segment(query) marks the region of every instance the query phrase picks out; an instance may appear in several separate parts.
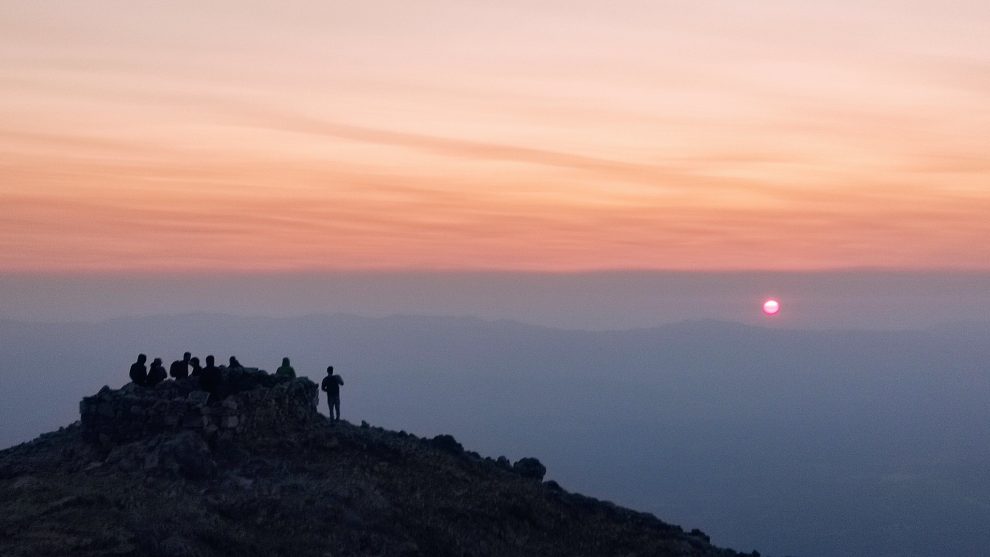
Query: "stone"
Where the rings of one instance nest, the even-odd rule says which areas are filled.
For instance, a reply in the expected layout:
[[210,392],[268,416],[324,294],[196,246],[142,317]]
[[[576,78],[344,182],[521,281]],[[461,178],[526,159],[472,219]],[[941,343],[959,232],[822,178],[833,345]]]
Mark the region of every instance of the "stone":
[[688,532],[690,536],[696,537],[702,539],[706,543],[710,543],[711,539],[707,534],[699,529],[695,528]]
[[203,405],[207,404],[210,394],[206,391],[193,391],[187,395],[187,400],[191,403],[198,405]]
[[114,417],[115,413],[112,405],[108,401],[100,404],[98,408],[98,412],[101,416],[110,417]]
[[525,457],[514,463],[512,469],[518,474],[526,478],[530,478],[538,480],[542,480],[546,472],[546,468],[538,459],[530,457]]
[[17,478],[10,487],[14,490],[30,490],[35,488],[42,483],[35,477],[30,475],[25,475]]
[[140,393],[141,391],[145,391],[144,387],[137,385],[133,383],[128,383],[122,387],[119,392],[127,395]]
[[464,452],[463,446],[451,435],[447,434],[441,434],[434,437],[430,442],[435,447],[446,452],[453,454],[460,454]]
[[238,416],[231,416],[224,418],[223,425],[224,428],[235,428],[238,426],[239,420]]
[[157,468],[159,465],[159,457],[157,453],[153,453],[145,456],[144,465],[144,470],[151,470]]
[[167,538],[160,543],[160,554],[164,555],[168,555],[172,557],[197,557],[201,554],[196,548],[194,544],[188,540],[179,536],[174,535]]
[[164,471],[177,474],[188,479],[203,479],[215,475],[216,465],[212,458],[208,447],[202,437],[192,432],[186,431],[163,439],[155,448],[156,455],[160,468]]

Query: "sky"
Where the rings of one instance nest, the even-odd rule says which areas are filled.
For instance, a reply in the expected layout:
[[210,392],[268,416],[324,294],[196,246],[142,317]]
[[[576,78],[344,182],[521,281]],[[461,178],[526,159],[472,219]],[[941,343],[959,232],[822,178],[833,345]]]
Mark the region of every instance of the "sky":
[[823,271],[864,268],[945,272],[990,270],[990,34],[990,3],[974,1],[696,2],[625,1],[229,2],[144,1],[34,2],[5,0],[0,6],[0,271],[7,276],[232,272],[471,271],[579,272],[621,270],[706,271]]
[[[550,385],[547,368],[607,370],[619,410],[625,393],[646,394],[639,384],[612,382],[622,371],[607,369],[610,356],[646,369],[722,370],[730,380],[692,383],[697,390],[658,389],[705,426],[723,394],[783,404],[819,399],[826,439],[871,430],[892,399],[904,411],[890,414],[909,440],[913,424],[965,424],[974,433],[950,449],[983,448],[985,393],[985,325],[967,329],[959,322],[986,322],[990,313],[990,7],[988,0],[675,1],[653,0],[360,0],[62,1],[0,0],[0,322],[4,408],[26,437],[50,428],[51,413],[23,411],[45,406],[36,387],[72,366],[76,388],[57,392],[57,406],[74,416],[78,396],[123,378],[116,363],[141,350],[165,356],[188,349],[190,336],[206,350],[276,362],[291,347],[318,363],[354,353],[347,389],[388,406],[362,375],[411,369],[383,382],[425,412],[459,410],[464,398],[424,405],[401,388],[417,371],[386,337],[318,337],[303,329],[272,337],[277,317],[319,314],[475,316],[571,329],[622,330],[682,321],[726,320],[764,327],[728,347],[718,344],[720,324],[689,324],[686,345],[651,346],[651,330],[627,333],[644,343],[615,355],[616,344],[559,346],[535,341],[564,334],[545,330],[514,346],[482,334],[460,362],[445,351],[461,334],[423,322],[400,337],[442,369],[459,371],[487,355],[497,374],[504,346],[514,370]],[[692,432],[691,428],[653,426],[646,412],[606,439],[621,442],[614,454],[639,456],[643,447],[682,457],[663,442],[620,444],[637,434]],[[897,330],[910,340],[918,327],[950,339],[912,360],[927,345],[884,344],[862,330]],[[727,420],[746,435],[777,442],[766,426],[799,423],[769,403],[766,421]],[[202,312],[265,317],[239,335],[216,327],[201,335]],[[698,508],[721,509],[711,489],[729,483],[709,477],[691,495]],[[14,321],[86,321],[138,315],[148,320],[50,327]],[[868,459],[885,450],[823,446],[830,456]],[[831,473],[784,450],[782,460],[807,473]],[[561,411],[579,444],[590,441],[572,412]],[[781,300],[781,314],[767,319],[759,309],[769,296]],[[909,493],[945,493],[937,478]],[[590,382],[566,382],[581,402]],[[449,380],[464,392],[487,393],[486,387]],[[689,464],[737,462],[702,454]],[[588,462],[585,444],[567,462]],[[697,519],[701,529],[719,528],[718,520]],[[797,474],[803,486],[828,485]],[[925,504],[922,519],[943,508]],[[803,372],[821,369],[821,384]],[[642,459],[647,475],[661,467]],[[750,348],[750,335],[770,339]]]

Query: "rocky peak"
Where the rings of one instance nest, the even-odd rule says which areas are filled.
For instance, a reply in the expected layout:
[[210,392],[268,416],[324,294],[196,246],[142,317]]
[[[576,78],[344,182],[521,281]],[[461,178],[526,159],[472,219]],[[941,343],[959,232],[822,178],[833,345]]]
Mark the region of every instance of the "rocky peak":
[[712,546],[703,531],[687,531],[646,514],[573,493],[544,478],[547,470],[537,458],[488,458],[466,449],[449,434],[425,439],[412,434],[341,422],[332,425],[315,411],[316,385],[305,379],[283,379],[251,373],[231,377],[227,397],[208,403],[193,383],[169,382],[149,390],[130,385],[118,390],[106,388],[81,402],[82,421],[0,453],[0,556],[70,555],[179,556],[431,556],[661,556],[732,557],[740,554]]

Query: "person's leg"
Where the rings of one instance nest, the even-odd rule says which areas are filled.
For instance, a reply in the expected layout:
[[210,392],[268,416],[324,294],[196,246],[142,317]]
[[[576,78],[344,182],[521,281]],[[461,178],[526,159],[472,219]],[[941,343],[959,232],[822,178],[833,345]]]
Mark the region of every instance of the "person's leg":
[[335,420],[339,421],[340,417],[340,401],[339,396],[334,399],[334,402]]
[[333,409],[333,398],[329,396],[327,396],[328,408],[329,417],[332,421],[334,416]]

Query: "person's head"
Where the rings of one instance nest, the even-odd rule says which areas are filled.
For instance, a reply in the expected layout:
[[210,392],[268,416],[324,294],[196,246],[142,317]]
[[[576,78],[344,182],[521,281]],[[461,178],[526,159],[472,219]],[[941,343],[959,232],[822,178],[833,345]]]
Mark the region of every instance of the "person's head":
[[215,358],[214,355],[209,355],[205,358],[205,362],[207,366],[214,366],[215,362]]
[[183,355],[183,361],[187,362],[187,363],[191,361],[191,353],[189,352],[185,352]]
[[229,359],[229,362],[232,366],[237,364],[238,362],[238,361],[235,356],[231,356]]
[[152,365],[162,365],[162,358],[155,358],[153,361]]
[[137,362],[142,364],[146,362],[147,361],[147,357],[146,355],[142,353],[141,355],[140,353],[137,359]]
[[200,364],[200,360],[196,357],[192,357],[189,361],[189,363],[193,365],[194,367],[198,367]]
[[282,361],[282,365],[285,366],[289,366],[290,364],[290,359],[287,357],[283,357]]
[[328,366],[326,372],[327,370],[327,375],[333,375],[334,371],[334,367],[332,366]]

